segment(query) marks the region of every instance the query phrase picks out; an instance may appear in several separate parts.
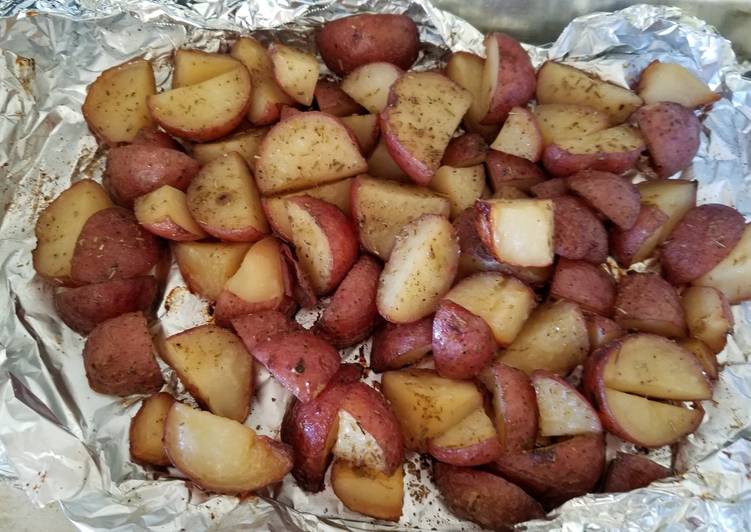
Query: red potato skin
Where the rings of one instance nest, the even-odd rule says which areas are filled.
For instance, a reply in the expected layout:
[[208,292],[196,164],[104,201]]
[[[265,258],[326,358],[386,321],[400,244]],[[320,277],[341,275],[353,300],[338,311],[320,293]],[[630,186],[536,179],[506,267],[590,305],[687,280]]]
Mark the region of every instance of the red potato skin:
[[593,154],[577,154],[571,153],[556,144],[549,144],[543,151],[542,161],[545,168],[549,173],[555,176],[567,176],[588,169],[597,170],[620,174],[634,167],[642,152],[641,148],[626,152],[597,153]]
[[[623,327],[627,327],[627,320],[632,319],[668,323],[674,330],[674,337],[686,337],[686,325],[685,316],[679,295],[673,286],[657,274],[653,273],[635,273],[622,278],[618,284],[615,305],[615,321]],[[662,331],[657,330],[643,330],[643,332],[653,332],[659,335]]]
[[608,218],[620,228],[626,230],[632,227],[636,222],[640,209],[640,194],[638,188],[629,181],[616,174],[594,170],[585,170],[568,178],[568,184],[570,189],[581,197],[592,207]]
[[625,492],[645,487],[655,481],[672,476],[671,470],[662,466],[643,455],[639,455],[623,453],[618,453],[617,457],[609,464],[603,483],[602,491],[606,493]]
[[512,108],[518,106],[524,106],[535,96],[536,82],[536,74],[527,53],[517,41],[508,35],[501,33],[494,33],[487,37],[495,39],[501,59],[499,63],[497,86],[493,88],[493,93],[490,98],[488,112],[481,122],[483,124],[498,124],[503,122]]
[[319,80],[314,91],[314,98],[320,111],[339,117],[358,114],[364,109],[341,89],[338,83],[327,80]]
[[434,444],[432,438],[428,443],[428,450],[429,454],[438,460],[443,463],[459,466],[469,467],[483,465],[491,462],[498,458],[503,452],[500,442],[497,438],[492,438],[469,446],[452,448],[448,447],[440,447]]
[[318,300],[310,280],[307,274],[302,268],[288,245],[284,244],[281,247],[283,256],[293,281],[293,298],[298,305],[303,308],[309,308],[313,307],[317,304]]
[[595,314],[586,316],[588,330],[591,349],[596,349],[624,335],[625,331],[614,320]]
[[582,260],[596,264],[600,264],[606,260],[608,253],[608,238],[607,233],[602,223],[588,207],[580,200],[572,196],[562,196],[554,198],[554,245],[556,254],[567,259]]
[[644,137],[653,165],[658,177],[666,178],[688,167],[696,154],[700,144],[701,123],[691,110],[679,104],[671,102],[658,102],[641,108],[634,113],[633,119],[638,125]]
[[283,121],[291,117],[304,112],[296,107],[289,105],[281,105],[279,113],[279,121]]
[[[185,229],[176,223],[169,217],[154,223],[142,224],[142,227],[151,233],[162,238],[174,241],[193,241],[202,239],[203,235],[196,234]],[[231,238],[226,240],[232,240]]]
[[330,437],[330,432],[337,427],[338,413],[348,389],[348,384],[358,381],[361,377],[362,367],[356,364],[343,364],[324,391],[307,404],[294,399],[284,417],[281,427],[281,440],[293,447],[295,460],[292,473],[301,489],[311,492],[323,491],[326,471],[331,460],[331,448],[326,444]]
[[670,234],[662,250],[661,261],[668,280],[677,285],[689,282],[708,272],[726,257],[739,242],[745,228],[745,218],[733,208],[720,204],[705,204],[689,210]]
[[115,279],[126,279],[147,275],[159,261],[162,247],[158,239],[140,226],[132,212],[120,207],[113,207],[96,212],[88,219],[82,229],[77,241],[71,264],[71,277],[76,281],[82,283],[98,283]]
[[342,18],[326,23],[316,36],[317,47],[325,64],[336,74],[343,76],[362,65],[375,62],[386,62],[391,63],[405,70],[409,69],[417,58],[419,47],[419,35],[415,24],[407,15],[373,14],[362,14]]
[[122,315],[103,322],[96,326],[87,339],[83,352],[83,361],[90,387],[98,393],[122,396],[156,393],[162,387],[163,379],[158,365],[154,357],[154,347],[147,327],[147,323],[142,313],[136,312]]
[[368,338],[377,324],[379,315],[376,304],[376,295],[378,283],[382,268],[377,260],[370,256],[364,254],[353,266],[335,292],[329,304],[315,325],[314,330],[339,350],[356,344]]
[[131,143],[134,145],[148,145],[182,151],[182,146],[168,134],[160,130],[148,127],[146,127],[141,129]]
[[568,181],[564,178],[552,178],[537,184],[531,187],[530,191],[535,197],[543,199],[552,198],[568,195],[570,190],[569,188]]
[[134,200],[162,186],[167,185],[184,191],[200,169],[200,163],[194,159],[178,150],[161,146],[153,142],[149,144],[134,144],[117,147],[110,150],[108,154],[104,177],[105,183],[109,189],[115,202],[126,207],[132,207]]
[[625,230],[615,226],[610,232],[610,251],[620,266],[629,267],[633,262],[634,258],[646,241],[668,221],[669,217],[657,207],[647,204],[642,204],[639,213],[633,226]]
[[374,335],[370,358],[370,366],[373,371],[379,373],[399,369],[407,365],[402,359],[403,355],[411,351],[422,350],[427,354],[432,345],[432,330],[433,316],[429,316],[418,321],[405,324],[393,324],[388,322]]
[[488,150],[486,156],[486,165],[491,185],[494,191],[505,185],[513,186],[523,191],[528,191],[533,186],[546,180],[547,176],[539,166],[523,158],[515,156],[494,150]]
[[460,168],[472,166],[484,163],[489,149],[488,144],[482,136],[476,133],[466,133],[458,137],[453,138],[449,143],[444,153],[442,163],[444,165]]
[[77,287],[57,292],[54,297],[55,310],[66,325],[80,334],[85,335],[92,331],[98,324],[126,313],[148,310],[152,304],[157,292],[157,283],[154,277],[148,276],[129,279],[120,279]]
[[615,298],[615,283],[613,279],[605,270],[600,267],[584,261],[572,261],[561,257],[556,267],[550,290],[551,296],[557,299],[566,299],[574,302],[584,309],[605,316],[611,316]]
[[459,379],[470,379],[479,373],[484,367],[490,363],[496,351],[496,344],[491,330],[484,320],[461,306],[449,300],[445,300],[440,303],[435,315],[432,326],[432,348],[436,369],[439,375],[443,377]]
[[263,311],[274,310],[286,315],[290,315],[295,311],[296,305],[289,292],[281,296],[268,301],[251,303],[244,300],[228,290],[223,290],[217,299],[214,309],[214,317],[216,324],[225,327],[230,326],[232,319],[247,314],[256,313]]
[[233,318],[230,323],[243,342],[246,348],[251,352],[258,345],[271,340],[276,336],[282,334],[301,330],[301,326],[287,316],[275,310],[266,310]]

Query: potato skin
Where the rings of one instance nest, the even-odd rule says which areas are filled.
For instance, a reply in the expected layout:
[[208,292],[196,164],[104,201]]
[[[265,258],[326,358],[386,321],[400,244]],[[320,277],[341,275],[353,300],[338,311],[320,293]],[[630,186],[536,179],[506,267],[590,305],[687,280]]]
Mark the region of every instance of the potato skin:
[[537,184],[530,188],[530,192],[537,198],[553,198],[568,195],[569,191],[569,186],[568,181],[564,178],[552,178]]
[[574,260],[583,260],[597,264],[604,262],[608,254],[608,236],[602,223],[582,201],[572,196],[560,196],[553,199],[555,210],[555,232],[554,237],[555,253],[562,257]]
[[670,337],[684,337],[686,333],[686,321],[680,298],[674,287],[657,274],[653,273],[635,273],[622,278],[618,284],[615,305],[615,321],[623,327]]
[[433,316],[429,316],[418,321],[404,324],[393,324],[387,321],[383,328],[376,332],[373,341],[370,358],[370,366],[373,371],[379,373],[386,371],[399,369],[413,362],[409,360],[405,361],[401,357],[411,351],[421,350],[423,357],[432,349],[432,330]]
[[315,100],[320,111],[339,117],[358,114],[364,109],[340,88],[339,83],[323,79],[317,82],[314,94]]
[[214,318],[216,323],[221,326],[226,327],[230,324],[232,319],[247,314],[256,313],[261,311],[274,310],[286,315],[292,315],[296,308],[296,303],[288,292],[271,300],[260,302],[248,302],[230,291],[224,289],[217,299],[214,309]]
[[474,133],[466,133],[458,137],[452,138],[443,154],[442,164],[454,167],[467,167],[476,165],[485,162],[488,151],[488,144],[480,134]]
[[104,178],[114,200],[122,206],[131,207],[135,199],[164,185],[168,185],[184,191],[200,169],[200,163],[191,157],[177,150],[159,145],[166,141],[146,143],[136,143],[111,149],[108,154]]
[[603,483],[602,491],[606,493],[625,492],[644,487],[655,481],[671,476],[672,472],[668,469],[656,463],[643,455],[629,454],[619,452],[617,456],[609,465]]
[[610,248],[613,256],[621,267],[630,266],[646,241],[653,235],[668,221],[669,217],[657,207],[647,204],[642,204],[639,213],[633,226],[625,230],[615,226],[610,232]]
[[537,80],[534,68],[527,53],[517,40],[504,33],[495,32],[487,36],[485,42],[491,39],[495,40],[494,45],[498,47],[498,54],[502,58],[499,62],[497,76],[497,85],[491,88],[487,114],[480,120],[481,124],[497,124],[503,122],[512,108],[516,106],[526,106],[527,102],[534,98]]
[[287,316],[276,310],[265,310],[233,318],[231,321],[232,326],[245,345],[248,351],[252,351],[256,346],[264,342],[269,341],[275,336],[280,334],[302,330],[301,326]]
[[641,147],[630,151],[587,154],[572,153],[556,144],[550,144],[544,148],[542,160],[545,169],[554,176],[567,176],[586,169],[598,170],[620,174],[634,167],[642,151]]
[[156,146],[181,151],[183,150],[180,144],[168,134],[158,129],[150,127],[146,127],[141,129],[131,143],[133,145],[145,145]]
[[103,322],[95,327],[87,339],[83,352],[83,360],[90,388],[99,393],[123,396],[158,392],[163,383],[162,375],[154,356],[154,348],[145,318],[141,312],[135,312],[122,315]]
[[486,165],[488,172],[491,185],[494,191],[498,191],[500,187],[506,185],[513,186],[523,191],[527,191],[533,186],[546,180],[547,177],[540,167],[526,159],[494,150],[488,150],[486,157]]
[[56,311],[66,325],[80,334],[89,334],[99,323],[126,313],[149,310],[157,291],[157,281],[151,276],[128,279],[118,279],[57,291],[54,296],[54,303]]
[[325,64],[338,75],[343,76],[360,66],[368,63],[379,62],[391,63],[405,70],[409,69],[417,58],[419,47],[419,35],[415,24],[407,15],[373,14],[362,14],[342,18],[326,23],[316,36],[317,47]]
[[624,335],[625,331],[614,320],[595,314],[593,314],[586,317],[588,331],[590,343],[590,350],[592,351]]
[[437,373],[443,377],[461,379],[468,379],[473,377],[491,362],[496,350],[496,343],[491,330],[484,320],[463,307],[449,300],[444,300],[439,304],[432,326],[432,347]]
[[677,103],[669,102],[659,102],[649,105],[645,105],[634,113],[633,119],[638,125],[645,139],[655,171],[660,178],[666,178],[688,167],[699,149],[701,125],[699,121],[692,111]]
[[745,218],[733,208],[720,204],[705,204],[689,210],[671,233],[662,250],[661,261],[668,280],[674,284],[683,284],[698,278],[712,269],[728,255],[740,240],[745,228]]
[[585,170],[567,178],[570,189],[583,198],[588,204],[611,220],[619,227],[623,229],[629,229],[635,224],[640,210],[640,195],[637,187],[624,178],[612,173],[593,170]]
[[434,480],[439,491],[450,510],[459,517],[470,520],[487,529],[500,530],[511,530],[514,524],[533,519],[544,517],[544,512],[539,503],[517,486],[492,473],[435,462],[434,467]]
[[584,261],[572,261],[562,257],[557,264],[550,291],[552,297],[562,299],[567,299],[578,304],[584,309],[605,316],[610,316],[615,300],[615,283],[611,276],[600,267]]

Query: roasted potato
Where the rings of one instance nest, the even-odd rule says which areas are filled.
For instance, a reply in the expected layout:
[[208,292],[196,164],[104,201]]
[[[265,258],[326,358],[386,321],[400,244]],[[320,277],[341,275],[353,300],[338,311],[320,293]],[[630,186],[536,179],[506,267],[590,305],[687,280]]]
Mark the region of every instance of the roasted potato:
[[452,301],[447,299],[440,303],[433,320],[433,330],[432,349],[436,369],[439,375],[450,378],[463,379],[471,378],[478,374],[485,366],[489,364],[496,352],[496,343],[492,331],[484,319]]
[[653,482],[672,476],[671,470],[658,464],[643,455],[620,453],[609,463],[603,483],[602,491],[606,493],[625,492],[645,487]]
[[173,66],[172,87],[175,88],[197,84],[237,68],[240,64],[237,60],[226,54],[205,52],[200,50],[188,49],[177,49],[173,56]]
[[595,314],[591,314],[586,317],[588,333],[589,333],[590,348],[592,351],[609,343],[613,340],[626,334],[621,326],[611,319]]
[[486,190],[485,171],[482,163],[471,167],[457,168],[444,165],[438,168],[430,183],[430,188],[447,197],[451,204],[451,219],[455,218],[466,209],[472,207],[476,201],[483,195]]
[[417,362],[432,350],[432,330],[433,316],[429,316],[415,322],[402,324],[387,323],[379,330],[374,335],[370,357],[370,366],[373,371],[380,372],[399,369]]
[[268,131],[268,128],[263,127],[246,129],[214,142],[198,143],[192,144],[190,152],[193,158],[203,165],[232,152],[236,152],[241,155],[250,169],[253,170],[255,166],[258,150],[263,139]]
[[569,383],[553,373],[545,370],[535,370],[530,377],[535,391],[539,414],[539,437],[544,438],[551,437],[572,436],[581,434],[602,433],[603,429],[596,411],[584,397]]
[[379,114],[387,107],[391,87],[404,72],[399,67],[387,62],[373,62],[358,67],[348,74],[342,81],[342,90],[350,97],[370,113]]
[[250,246],[248,243],[182,242],[173,245],[172,251],[183,278],[192,292],[196,293],[212,301],[217,301],[226,283],[238,270]]
[[751,275],[751,224],[746,224],[740,240],[726,257],[710,271],[693,281],[693,285],[704,286],[709,286],[720,290],[732,305],[751,298],[751,285],[748,281]]
[[276,336],[284,333],[302,331],[301,326],[287,316],[275,310],[264,310],[240,316],[232,319],[231,324],[243,342],[248,351],[252,352],[255,347],[260,344],[270,340]]
[[465,133],[460,136],[452,138],[447,147],[443,155],[442,164],[457,168],[471,167],[485,162],[488,151],[488,144],[482,136],[476,133]]
[[522,158],[536,163],[541,157],[544,145],[543,137],[536,117],[531,111],[524,107],[512,107],[497,137],[490,146],[491,149]]
[[666,178],[688,167],[697,153],[700,142],[701,124],[692,111],[679,104],[670,102],[661,102],[644,106],[634,114],[633,119],[638,125],[646,143],[657,177]]
[[727,334],[733,331],[734,319],[730,306],[724,294],[715,288],[707,287],[691,286],[681,294],[682,304],[690,336],[700,340],[714,352],[718,353],[725,348]]
[[653,250],[656,243],[655,238],[668,221],[669,216],[655,206],[647,204],[641,204],[637,218],[632,227],[626,230],[616,227],[610,231],[610,247],[612,255],[622,267],[628,267],[632,264],[640,262],[649,257]]
[[630,229],[635,223],[640,210],[640,197],[638,188],[626,179],[612,173],[589,170],[578,173],[568,178],[568,186],[573,192],[581,197],[590,205],[610,220],[621,229]]
[[145,229],[157,236],[174,241],[188,241],[201,239],[207,236],[191,215],[189,211],[185,193],[168,185],[166,185],[136,199],[134,203],[134,213],[139,224]]
[[441,462],[458,466],[473,466],[485,464],[496,459],[503,451],[499,438],[493,423],[482,407],[473,412],[461,421],[439,436],[429,441],[428,450],[431,455]]
[[584,261],[572,261],[561,257],[558,262],[550,288],[550,295],[556,299],[565,299],[577,303],[582,309],[606,316],[610,316],[615,302],[615,283],[613,279],[603,268]]
[[450,79],[470,92],[472,96],[472,103],[463,120],[464,126],[468,132],[481,135],[484,140],[488,142],[493,141],[499,130],[499,124],[483,125],[481,121],[487,113],[485,102],[486,98],[483,92],[483,81],[484,59],[474,54],[462,51],[452,53],[446,65],[445,73]]
[[312,104],[320,67],[317,58],[313,55],[298,49],[275,42],[269,46],[268,53],[271,60],[275,79],[283,91],[287,93],[292,99],[303,105],[308,106]]
[[523,191],[527,191],[533,186],[545,181],[546,177],[542,170],[535,164],[525,159],[493,150],[488,150],[486,158],[486,164],[492,188],[496,191],[503,186],[513,186]]
[[553,144],[564,139],[580,137],[606,129],[610,123],[610,118],[606,113],[586,105],[558,103],[536,105],[533,110],[543,137],[544,145]]
[[543,199],[552,198],[568,195],[570,189],[568,180],[564,178],[559,177],[545,180],[532,186],[529,190],[535,197]]
[[618,284],[614,311],[614,320],[625,329],[658,334],[669,337],[682,337],[686,335],[686,321],[680,298],[675,288],[657,274],[653,273],[633,273],[621,279]]
[[129,431],[129,449],[131,458],[136,462],[147,465],[167,466],[172,464],[164,449],[163,442],[164,427],[167,415],[174,402],[174,398],[166,392],[159,392],[145,399],[135,416],[131,420]]
[[362,111],[362,107],[350,97],[347,93],[343,91],[339,83],[326,79],[319,79],[316,84],[314,92],[314,96],[318,109],[322,112],[339,117],[346,117],[352,115],[356,115]]
[[555,228],[554,241],[555,253],[562,257],[573,260],[583,260],[596,264],[604,262],[608,254],[608,235],[603,225],[591,210],[580,200],[571,196],[561,196],[553,198],[555,216],[554,221]]
[[379,519],[394,521],[399,521],[402,511],[404,492],[404,474],[401,466],[389,475],[367,467],[357,466],[348,461],[339,459],[334,462],[331,472],[331,480],[333,491],[346,507],[353,511]]
[[710,104],[719,99],[720,95],[712,91],[709,87],[686,68],[677,64],[652,61],[642,72],[638,84],[639,95],[647,105],[659,102],[672,102],[680,104],[688,108],[692,108]]

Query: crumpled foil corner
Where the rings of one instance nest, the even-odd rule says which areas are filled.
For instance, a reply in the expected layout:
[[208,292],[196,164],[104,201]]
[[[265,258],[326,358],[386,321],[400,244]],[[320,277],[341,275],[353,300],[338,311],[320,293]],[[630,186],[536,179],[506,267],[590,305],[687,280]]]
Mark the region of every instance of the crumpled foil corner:
[[[168,86],[171,51],[180,46],[222,51],[240,33],[251,33],[265,41],[273,39],[312,49],[312,30],[333,18],[364,11],[408,14],[417,22],[424,46],[416,68],[433,68],[449,51],[466,50],[482,53],[482,35],[466,22],[422,0],[306,0],[212,1],[80,0],[76,2],[13,0],[0,3],[0,308],[5,309],[0,316],[0,479],[13,479],[38,505],[58,500],[70,521],[82,531],[184,530],[477,530],[475,525],[455,518],[444,506],[431,483],[428,462],[417,457],[407,462],[404,514],[399,524],[378,523],[345,509],[329,489],[313,496],[300,490],[289,476],[280,486],[247,499],[205,494],[178,476],[179,472],[146,470],[129,461],[127,431],[140,401],[99,395],[88,389],[81,358],[83,340],[54,317],[51,288],[35,276],[31,261],[34,223],[40,211],[73,181],[85,177],[101,179],[104,155],[84,123],[80,109],[87,87],[103,69],[140,55],[152,59],[160,87]],[[551,46],[526,46],[536,66],[548,59],[562,59],[617,83],[628,84],[653,59],[677,62],[693,70],[724,96],[704,116],[701,149],[683,177],[699,180],[699,201],[732,204],[749,219],[751,215],[751,80],[744,78],[728,41],[704,23],[671,7],[639,5],[614,13],[596,13],[575,19]],[[678,476],[626,494],[591,494],[569,501],[542,520],[519,525],[529,530],[751,530],[751,303],[733,307],[737,327],[720,359],[724,366],[701,428],[680,445],[655,451],[650,456],[683,472]],[[208,321],[207,302],[188,292],[173,264],[152,334],[167,335]],[[266,372],[259,372],[250,426],[264,434],[276,435],[289,396]],[[188,398],[177,379],[164,367],[169,389],[180,398]],[[366,361],[369,343],[344,353],[349,361]],[[625,445],[609,436],[609,453]],[[297,317],[310,323],[315,311]],[[530,14],[528,23],[545,14]]]

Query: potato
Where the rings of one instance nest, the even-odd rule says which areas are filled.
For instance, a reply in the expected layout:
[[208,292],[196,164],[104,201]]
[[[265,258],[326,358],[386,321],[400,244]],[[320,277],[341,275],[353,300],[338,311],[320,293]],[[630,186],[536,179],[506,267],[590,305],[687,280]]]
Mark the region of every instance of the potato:
[[345,116],[340,118],[343,123],[349,128],[355,137],[361,152],[365,156],[372,153],[378,142],[380,134],[380,126],[377,114],[368,114],[366,115],[359,115]]
[[432,348],[436,369],[439,375],[450,378],[467,379],[474,377],[490,362],[495,354],[496,348],[495,338],[492,331],[483,318],[473,313],[450,300],[443,300],[439,305],[433,323],[433,333]]
[[539,436],[543,438],[595,433],[602,433],[603,429],[596,411],[582,395],[570,384],[556,375],[545,370],[537,370],[531,374],[531,380],[535,391],[539,413]]
[[668,216],[668,220],[655,237],[650,238],[650,246],[654,238],[655,243],[653,249],[664,241],[689,210],[696,206],[697,182],[680,179],[656,179],[643,182],[638,185],[642,203],[648,204],[658,208]]
[[502,185],[492,194],[491,198],[496,199],[524,199],[530,197],[526,193],[515,187],[506,185]]
[[163,383],[162,375],[154,356],[154,349],[144,316],[140,311],[121,315],[98,324],[92,331],[86,341],[83,352],[83,361],[90,388],[99,393],[123,396],[158,392]]
[[624,230],[617,227],[613,228],[610,234],[610,247],[613,256],[621,266],[627,268],[632,264],[643,261],[650,255],[654,248],[655,238],[668,221],[669,217],[657,207],[647,204],[641,204],[638,215],[634,224],[631,228]]
[[670,63],[663,63],[659,61],[652,61],[642,72],[639,79],[638,88],[639,96],[648,104],[660,102],[672,102],[680,104],[688,108],[693,108],[710,104],[720,99],[720,94],[711,91],[707,84],[700,80],[692,73],[681,65]]
[[433,214],[449,216],[450,210],[449,200],[427,189],[376,179],[363,175],[356,178],[352,185],[352,214],[358,229],[359,237],[362,247],[386,261],[391,254],[397,235],[405,225],[425,214]]
[[682,304],[686,318],[686,321],[690,335],[706,344],[714,353],[718,353],[724,349],[727,335],[733,331],[734,319],[730,306],[724,294],[715,288],[707,287],[691,286],[682,293]]
[[631,454],[619,452],[615,459],[610,462],[604,478],[602,492],[609,493],[626,492],[645,487],[656,481],[672,476],[671,470],[656,463],[643,455]]
[[725,258],[710,271],[693,281],[693,285],[704,286],[709,286],[720,290],[727,297],[729,304],[735,304],[751,298],[751,283],[747,282],[751,275],[751,224],[747,224],[738,243]]
[[268,128],[251,128],[234,134],[214,142],[192,144],[190,155],[203,165],[231,152],[236,152],[241,155],[250,169],[254,170],[256,159],[256,155],[263,139],[268,131]]
[[205,490],[219,493],[232,494],[247,493],[282,480],[291,469],[293,461],[292,450],[286,445],[255,433],[252,429],[235,421],[197,410],[176,402],[169,411],[165,425],[164,444],[167,454],[174,465],[193,482]]
[[227,134],[237,127],[246,115],[251,102],[251,78],[246,68],[240,65],[234,69],[197,84],[178,88],[149,96],[148,101],[149,111],[156,122],[169,133],[187,140],[201,142],[214,140]]
[[564,178],[559,177],[557,178],[552,178],[534,185],[528,190],[536,197],[542,199],[554,198],[568,195],[570,190],[568,180]]
[[130,211],[117,207],[111,207],[97,212],[88,218],[79,235],[71,263],[71,277],[76,281],[83,283],[96,283],[116,279],[125,279],[147,275],[160,259],[161,246],[157,238],[139,226],[135,217]]
[[315,292],[312,282],[309,275],[303,268],[288,245],[284,244],[281,247],[283,257],[287,265],[287,269],[290,275],[292,283],[292,296],[295,302],[302,308],[313,308],[318,302],[318,297]]
[[399,521],[402,511],[404,491],[404,474],[401,465],[392,475],[386,475],[378,471],[365,467],[358,467],[345,460],[336,460],[332,466],[331,477],[332,487],[336,495],[348,509],[374,518],[393,521]]
[[627,180],[615,174],[591,170],[585,170],[568,178],[568,185],[571,190],[582,198],[595,209],[612,221],[621,229],[629,229],[635,224],[640,208],[640,196],[637,187]]
[[183,49],[177,49],[173,56],[173,64],[172,89],[197,84],[237,68],[240,64],[237,60],[226,54],[204,52],[199,50]]
[[606,316],[611,316],[615,298],[615,283],[613,279],[603,268],[584,261],[572,261],[562,257],[558,262],[550,289],[550,296],[556,299],[566,299],[578,304],[582,309]]
[[662,102],[644,106],[635,113],[633,119],[638,125],[643,135],[655,170],[658,177],[665,178],[685,169],[690,165],[699,148],[701,126],[699,121],[692,111],[678,104],[669,102]]
[[391,87],[403,73],[402,69],[388,62],[373,62],[358,67],[351,72],[342,80],[341,87],[345,93],[360,105],[366,108],[368,112],[376,114],[381,113],[387,106]]
[[370,366],[373,371],[378,373],[386,371],[399,369],[417,362],[432,350],[432,327],[433,317],[429,316],[415,322],[402,324],[387,323],[374,335],[370,357]]
[[615,321],[626,329],[652,333],[670,337],[682,337],[686,335],[686,322],[680,299],[674,287],[655,273],[633,273],[621,279],[618,284],[615,305]]
[[253,360],[240,339],[230,331],[214,325],[204,325],[186,330],[171,336],[165,340],[161,353],[163,360],[173,368],[183,384],[196,400],[214,414],[241,422],[247,418],[253,393]]
[[316,84],[314,92],[314,96],[318,109],[322,112],[339,117],[344,117],[357,114],[362,111],[362,107],[350,97],[347,93],[343,91],[338,82],[325,79],[319,79]]
[[448,197],[451,204],[451,217],[455,218],[464,210],[473,206],[475,201],[481,197],[486,188],[484,167],[481,163],[474,166],[462,168],[456,168],[449,166],[441,166],[436,172],[430,183],[430,188]]
[[536,105],[533,110],[542,134],[544,145],[552,144],[565,139],[580,137],[606,129],[609,125],[610,118],[606,113],[585,105],[557,103]]
[[497,137],[490,146],[491,149],[528,160],[536,163],[541,157],[544,145],[542,134],[535,115],[525,107],[513,107],[509,112]]
[[255,170],[255,175],[258,187],[264,195],[297,190],[334,181],[367,171],[367,164],[360,154],[356,140],[348,129],[336,118],[319,112],[307,112],[297,114],[272,127],[262,142],[258,154]]
[[624,335],[626,333],[621,326],[611,319],[595,314],[586,316],[590,345],[590,349],[594,350],[602,346],[611,342],[611,341]]
[[562,257],[573,260],[583,260],[596,264],[600,264],[606,260],[608,253],[608,236],[602,223],[582,201],[572,196],[561,196],[553,199],[555,216],[554,221],[555,226],[554,243],[555,253]]
[[243,243],[186,242],[176,244],[171,248],[182,276],[191,291],[212,301],[216,301],[226,283],[235,273],[239,268],[250,246],[249,244]]
[[440,165],[443,154],[454,132],[471,103],[471,94],[441,74],[426,72],[417,73],[413,72],[404,74],[393,84],[389,97],[389,104],[380,116],[382,134],[389,152],[394,160],[411,179],[418,184],[427,185]]
[[173,149],[178,151],[182,151],[182,145],[165,132],[150,126],[146,126],[140,130],[131,143],[133,145],[147,145]]
[[316,323],[315,331],[339,349],[354,345],[366,339],[370,335],[377,324],[379,315],[376,305],[376,293],[378,285],[378,280],[382,269],[379,263],[369,255],[363,255],[351,268],[337,289],[328,305]]
[[171,395],[165,392],[159,392],[145,399],[135,416],[131,420],[129,431],[129,446],[130,456],[133,461],[147,465],[167,466],[171,463],[164,449],[162,441],[167,414],[175,401]]
[[504,122],[511,109],[518,106],[523,106],[534,97],[536,81],[534,69],[526,52],[517,41],[508,35],[496,32],[487,35],[484,42],[486,59],[484,65],[480,90],[481,98],[481,107],[484,112],[484,116],[481,120],[481,124],[496,124]]
[[514,524],[533,519],[543,518],[545,514],[539,503],[517,486],[500,477],[487,472],[444,464],[436,462],[434,466],[434,479],[437,487],[449,509],[460,518],[470,520],[485,528],[497,530],[510,530]]
[[458,466],[472,466],[481,465],[492,461],[498,457],[503,451],[493,423],[482,408],[476,410],[460,422],[441,435],[429,441],[429,453],[442,462]]
[[571,104],[588,106],[605,113],[609,116],[611,126],[621,124],[637,109],[643,104],[642,99],[631,91],[608,82],[600,80],[581,70],[564,64],[548,61],[539,70],[537,76],[536,99],[539,104]]
[[153,124],[147,105],[147,99],[157,91],[151,63],[143,59],[136,59],[105,70],[87,89],[86,98],[82,107],[83,115],[90,129],[101,142],[111,145],[132,141],[141,129]]
[[281,89],[274,77],[272,62],[265,47],[256,40],[250,37],[241,37],[235,43],[230,51],[230,55],[242,62],[249,72],[252,79],[252,87],[250,105],[247,114],[247,118],[253,125],[260,126],[271,124],[279,120],[281,105],[294,103],[294,100]]
[[286,333],[301,331],[302,327],[287,316],[275,310],[264,310],[236,317],[231,320],[231,324],[243,342],[248,351],[253,351],[257,345],[270,340],[275,336]]
[[477,55],[466,52],[456,52],[451,54],[445,68],[445,73],[450,79],[470,92],[472,96],[472,102],[468,111],[463,120],[463,125],[468,132],[480,135],[487,142],[492,141],[498,133],[500,128],[498,124],[481,125],[481,121],[487,113],[485,106],[486,100],[482,85],[485,60]]
[[708,272],[728,256],[741,239],[745,226],[745,219],[740,213],[731,207],[720,204],[706,204],[690,209],[672,231],[662,250],[661,261],[668,280],[674,284],[682,284],[695,280]]
[[71,265],[79,235],[90,217],[97,212],[110,208],[112,204],[104,189],[97,183],[88,179],[83,179],[73,184],[50,203],[40,214],[35,226],[36,246],[32,253],[34,269],[42,277],[58,284],[72,284],[71,273]]
[[717,380],[720,369],[716,354],[702,341],[694,338],[686,338],[678,341],[678,345],[694,354],[708,378],[713,380]]
[[207,236],[193,218],[189,212],[185,193],[168,185],[166,185],[136,199],[134,203],[134,213],[139,224],[145,229],[154,234],[163,238],[178,241],[198,240]]
[[417,27],[410,17],[403,15],[379,14],[362,14],[342,18],[325,23],[316,36],[317,46],[323,60],[330,70],[339,75],[345,75],[360,66],[368,63],[381,62],[391,63],[405,70],[409,68],[417,58],[419,47],[419,37]]
[[274,42],[268,47],[268,53],[271,60],[275,79],[284,92],[297,102],[305,106],[312,105],[315,89],[317,84],[320,66],[315,56],[295,48]]
[[410,179],[394,160],[388,150],[385,140],[381,137],[378,143],[372,151],[367,161],[368,165],[368,173],[370,176],[382,179],[393,180],[407,183],[411,183]]
[[442,164],[457,168],[471,167],[485,162],[488,151],[488,144],[482,136],[476,133],[465,133],[457,137],[452,138],[447,147],[443,155]]
[[589,337],[584,316],[577,305],[568,301],[559,301],[552,304],[541,306],[533,312],[515,339],[499,357],[499,361],[530,374],[535,370],[544,369],[558,374],[565,375],[584,360],[589,351]]
[[157,282],[152,276],[129,279],[119,279],[57,291],[54,296],[55,309],[63,322],[76,332],[84,335],[90,332],[100,323],[123,314],[141,311],[146,311],[151,307],[157,291]]

